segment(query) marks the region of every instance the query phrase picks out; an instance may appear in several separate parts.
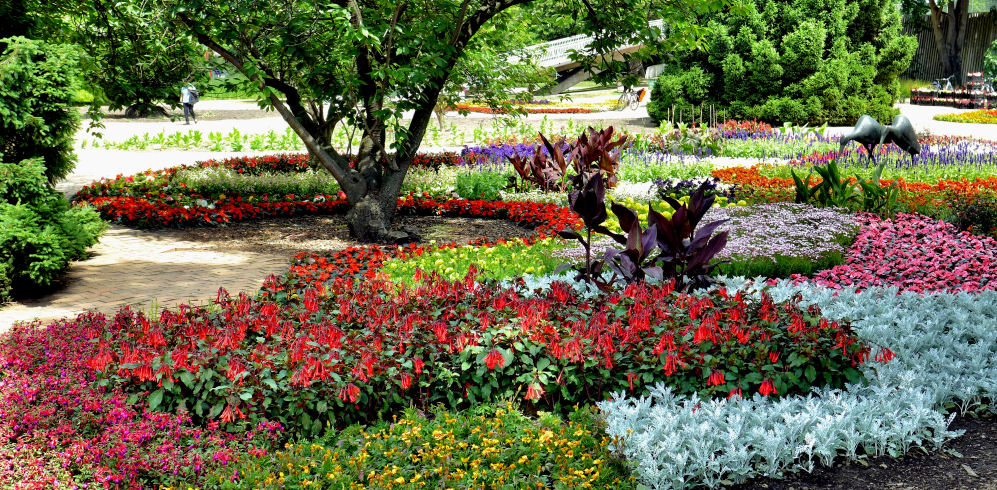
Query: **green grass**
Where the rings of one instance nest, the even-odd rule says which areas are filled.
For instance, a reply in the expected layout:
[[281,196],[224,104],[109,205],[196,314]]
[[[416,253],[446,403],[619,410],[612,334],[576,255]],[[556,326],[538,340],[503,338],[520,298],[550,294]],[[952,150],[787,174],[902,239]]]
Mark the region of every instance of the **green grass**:
[[909,98],[911,89],[918,88],[925,88],[930,86],[931,82],[917,79],[900,79],[899,81],[901,88],[898,97],[901,100]]

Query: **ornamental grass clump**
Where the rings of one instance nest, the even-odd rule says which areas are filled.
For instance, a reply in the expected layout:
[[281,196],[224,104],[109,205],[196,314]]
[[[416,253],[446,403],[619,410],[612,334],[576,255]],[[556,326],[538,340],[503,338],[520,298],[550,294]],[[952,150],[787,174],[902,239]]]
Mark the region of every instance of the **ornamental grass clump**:
[[842,208],[816,208],[806,204],[774,203],[737,207],[714,208],[708,213],[706,220],[727,220],[719,229],[729,232],[727,246],[717,254],[717,258],[730,261],[717,266],[718,273],[731,276],[764,277],[787,277],[793,274],[809,275],[843,263],[846,250],[852,243],[859,230],[859,219]]

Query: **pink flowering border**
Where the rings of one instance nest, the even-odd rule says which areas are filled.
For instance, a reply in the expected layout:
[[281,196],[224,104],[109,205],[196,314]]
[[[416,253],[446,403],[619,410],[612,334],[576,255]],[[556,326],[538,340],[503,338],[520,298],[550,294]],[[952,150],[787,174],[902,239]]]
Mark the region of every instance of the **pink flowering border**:
[[[897,287],[901,290],[919,293],[997,290],[997,241],[989,237],[983,237],[960,231],[950,223],[914,214],[899,214],[893,219],[883,219],[874,215],[862,215],[863,227],[846,256],[846,263],[816,274],[812,280],[815,284],[833,289],[852,287],[862,290],[872,287]],[[806,278],[795,276],[796,280],[802,282]]]

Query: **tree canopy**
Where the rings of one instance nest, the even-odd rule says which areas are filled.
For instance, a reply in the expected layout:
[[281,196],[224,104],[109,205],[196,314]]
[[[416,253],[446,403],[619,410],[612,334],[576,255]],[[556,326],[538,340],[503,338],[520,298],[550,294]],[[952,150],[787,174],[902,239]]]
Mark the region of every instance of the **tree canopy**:
[[[402,181],[424,135],[428,123],[448,81],[462,76],[454,69],[471,64],[484,50],[474,48],[488,34],[491,23],[502,23],[502,15],[518,5],[534,3],[529,0],[342,0],[333,2],[257,0],[206,2],[202,0],[159,0],[151,4],[181,30],[220,55],[250,80],[260,92],[262,104],[275,108],[304,143],[317,162],[336,178],[352,206],[348,219],[352,234],[359,239],[376,240],[392,239],[387,228],[393,214]],[[670,47],[694,43],[706,31],[695,23],[695,14],[723,5],[726,0],[585,0],[587,30],[598,35],[595,45],[601,53],[639,37],[651,45],[662,45],[660,31],[648,30],[647,21],[653,18],[665,18],[670,24]],[[340,124],[350,124],[364,133],[355,160],[331,146],[331,134]],[[498,61],[500,50],[494,50],[490,59]]]

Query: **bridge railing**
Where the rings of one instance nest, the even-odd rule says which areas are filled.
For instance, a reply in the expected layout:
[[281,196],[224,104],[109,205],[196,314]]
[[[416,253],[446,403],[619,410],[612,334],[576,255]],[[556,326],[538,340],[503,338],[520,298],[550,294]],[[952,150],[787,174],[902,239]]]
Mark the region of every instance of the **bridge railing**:
[[[585,53],[592,41],[592,37],[587,35],[582,34],[563,38],[523,48],[525,52],[534,54],[537,58],[538,65],[548,67],[555,67],[572,63],[569,54],[572,50]],[[664,24],[663,20],[660,19],[649,22],[649,27],[654,27],[663,28]],[[618,49],[625,49],[633,47],[633,44],[629,46],[622,46]]]

